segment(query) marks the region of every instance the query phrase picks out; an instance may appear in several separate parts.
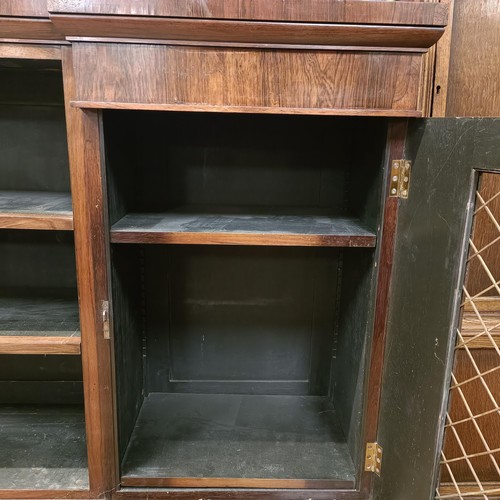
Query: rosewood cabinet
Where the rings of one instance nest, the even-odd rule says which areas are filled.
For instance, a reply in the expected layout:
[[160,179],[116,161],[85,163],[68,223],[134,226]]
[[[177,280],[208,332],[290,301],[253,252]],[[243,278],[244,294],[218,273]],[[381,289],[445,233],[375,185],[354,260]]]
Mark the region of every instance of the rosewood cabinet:
[[[84,433],[82,414],[70,413],[81,425],[78,444],[86,440],[88,460],[77,462],[87,482],[78,486],[63,473],[68,461],[54,466],[70,485],[54,480],[52,486],[0,481],[0,497],[44,496],[137,498],[418,499],[432,498],[461,281],[477,171],[500,169],[500,151],[493,138],[500,129],[498,121],[428,119],[433,46],[443,33],[448,11],[441,3],[327,0],[293,1],[79,1],[51,0],[46,20],[61,39],[55,61],[36,61],[42,43],[13,41],[4,44],[6,75],[24,65],[30,76],[15,77],[9,88],[14,95],[0,123],[16,138],[12,161],[0,163],[10,178],[0,199],[1,251],[7,254],[6,301],[15,296],[7,286],[35,287],[37,300],[53,301],[41,318],[63,330],[71,320],[80,324],[83,395],[73,387],[58,398],[33,401],[52,405],[53,426],[66,416],[66,405],[85,401]],[[14,358],[10,353],[1,369],[3,379],[50,364],[52,372],[79,380],[79,343],[71,341],[73,364],[64,364],[59,356]],[[29,99],[42,99],[30,86],[47,77],[59,80],[42,87],[58,102],[50,127],[44,123],[42,102],[31,112]],[[70,258],[74,233],[80,316],[64,308],[75,295],[75,267]],[[19,390],[6,418],[20,426],[24,423]],[[81,448],[61,435],[59,444],[76,456]],[[26,92],[21,109],[14,103],[17,92]],[[65,158],[64,117],[66,121],[69,168]],[[37,142],[51,149],[46,162]],[[26,345],[26,331],[19,331],[16,342]],[[19,450],[11,445],[13,460],[22,462]],[[72,211],[58,200],[68,200],[71,183]],[[43,321],[36,321],[37,337],[43,337]],[[30,342],[37,355],[43,339]],[[9,317],[2,312],[0,320],[9,329]],[[20,302],[17,315],[30,307]],[[18,251],[20,239],[28,250]]]

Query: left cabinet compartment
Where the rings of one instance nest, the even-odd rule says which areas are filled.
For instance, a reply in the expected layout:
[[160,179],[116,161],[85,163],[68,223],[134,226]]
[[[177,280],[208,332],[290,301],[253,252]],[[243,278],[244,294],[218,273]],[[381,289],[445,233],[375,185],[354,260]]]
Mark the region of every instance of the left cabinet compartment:
[[58,60],[0,59],[0,450],[0,498],[35,498],[39,495],[53,498],[85,495],[89,487],[85,430],[81,343],[68,157],[61,64]]
[[73,225],[67,145],[61,61],[53,60],[38,60],[0,59],[0,228],[71,230]]

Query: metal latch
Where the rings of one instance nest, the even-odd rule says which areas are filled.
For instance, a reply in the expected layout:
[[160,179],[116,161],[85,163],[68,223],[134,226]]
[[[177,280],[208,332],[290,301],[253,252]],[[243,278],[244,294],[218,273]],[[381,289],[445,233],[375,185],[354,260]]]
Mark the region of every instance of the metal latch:
[[412,162],[407,160],[393,160],[391,168],[390,197],[394,197],[407,199],[409,194],[410,181]]
[[102,313],[102,325],[103,335],[104,339],[110,339],[110,334],[109,313],[109,302],[107,301],[102,301],[101,307]]
[[366,447],[365,464],[365,471],[374,473],[380,476],[381,472],[383,448],[375,442],[376,443],[367,443]]

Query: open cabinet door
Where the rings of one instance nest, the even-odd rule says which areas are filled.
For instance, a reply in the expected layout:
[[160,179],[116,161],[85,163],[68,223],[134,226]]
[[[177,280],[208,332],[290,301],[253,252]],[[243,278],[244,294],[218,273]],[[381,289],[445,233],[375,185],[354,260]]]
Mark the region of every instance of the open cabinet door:
[[469,237],[474,209],[473,200],[479,171],[500,171],[500,119],[431,119],[410,121],[405,158],[413,161],[409,199],[400,201],[396,236],[384,365],[378,442],[383,448],[382,476],[375,480],[374,498],[386,500],[425,500],[433,498],[447,404],[447,399]]

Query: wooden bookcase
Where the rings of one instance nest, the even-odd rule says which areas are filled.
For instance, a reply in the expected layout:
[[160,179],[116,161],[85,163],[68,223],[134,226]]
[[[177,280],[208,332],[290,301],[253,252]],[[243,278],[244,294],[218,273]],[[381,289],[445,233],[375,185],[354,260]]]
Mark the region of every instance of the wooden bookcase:
[[81,345],[76,276],[72,210],[61,60],[45,59],[3,58],[0,63],[0,173],[0,389],[0,412],[2,424],[2,466],[0,470],[0,490],[15,489],[21,496],[23,490],[37,490],[43,494],[54,489],[76,493],[88,490],[88,480],[81,364]]
[[[163,2],[34,0],[6,5],[0,15],[5,40],[0,45],[2,108],[0,126],[8,130],[0,139],[8,154],[1,160],[0,251],[5,253],[0,285],[6,289],[0,322],[8,331],[22,313],[18,334],[0,337],[2,386],[17,380],[6,392],[10,410],[0,420],[18,421],[24,432],[38,421],[51,423],[60,452],[44,455],[42,444],[29,456],[12,446],[13,458],[32,468],[39,458],[55,475],[51,484],[2,479],[10,467],[0,467],[0,498],[147,498],[352,499],[396,499],[401,486],[435,474],[445,382],[449,372],[450,328],[458,310],[452,291],[460,283],[468,226],[467,205],[477,169],[486,168],[485,153],[494,149],[480,130],[498,130],[498,123],[426,122],[432,78],[432,48],[446,26],[447,5],[431,2],[291,0],[286,7],[274,0]],[[443,184],[439,162],[455,162],[453,191],[445,202],[434,190]],[[424,471],[398,460],[398,444],[408,439],[425,464]],[[416,427],[390,435],[416,404],[426,407],[426,417]],[[400,280],[408,272],[440,285],[426,293]],[[384,447],[383,465],[366,456],[369,443]],[[414,161],[409,200],[406,186],[392,193]],[[409,500],[431,497],[432,483],[411,491]],[[447,224],[430,246],[429,232],[442,218]],[[417,326],[407,319],[421,307],[427,312]],[[25,404],[43,405],[47,412],[24,413]],[[406,372],[415,356],[426,369]],[[475,145],[468,154],[455,146],[462,141]],[[78,469],[78,479],[61,471]],[[428,200],[419,204],[412,191]],[[12,426],[12,440],[22,432]]]

